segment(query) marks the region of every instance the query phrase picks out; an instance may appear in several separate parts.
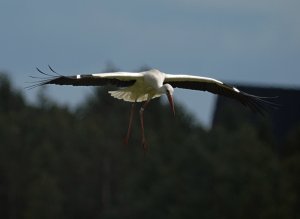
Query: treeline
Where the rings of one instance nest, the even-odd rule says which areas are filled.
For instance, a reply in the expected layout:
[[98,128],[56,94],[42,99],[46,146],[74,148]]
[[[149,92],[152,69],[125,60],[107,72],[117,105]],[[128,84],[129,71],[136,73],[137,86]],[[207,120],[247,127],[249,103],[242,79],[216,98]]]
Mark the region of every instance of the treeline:
[[130,104],[110,98],[105,89],[96,88],[91,96],[74,111],[53,103],[44,96],[37,105],[31,105],[26,102],[21,91],[15,90],[7,77],[1,74],[0,83],[0,218],[74,218],[207,218],[295,218],[300,215],[300,182],[299,178],[300,168],[300,126],[292,133],[284,146],[286,153],[279,154],[269,132],[261,132],[259,127],[240,121],[238,127],[229,129],[221,125],[207,132],[180,106],[176,106],[176,117],[174,118],[168,106],[156,99],[151,102],[145,114],[146,134],[149,150],[145,155],[140,144],[140,130],[137,111],[134,120],[132,134],[129,145],[125,146],[122,142],[128,123]]

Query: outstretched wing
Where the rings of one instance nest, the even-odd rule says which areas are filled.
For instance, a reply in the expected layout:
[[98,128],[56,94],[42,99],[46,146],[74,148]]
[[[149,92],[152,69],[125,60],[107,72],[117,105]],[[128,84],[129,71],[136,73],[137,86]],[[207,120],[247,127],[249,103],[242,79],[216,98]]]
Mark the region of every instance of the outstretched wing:
[[31,76],[35,79],[39,79],[33,85],[26,87],[30,89],[48,84],[62,85],[83,86],[95,86],[114,85],[120,87],[125,87],[130,86],[136,82],[140,78],[144,75],[140,74],[142,73],[124,72],[98,73],[90,74],[79,74],[71,76],[67,76],[61,75],[56,72],[49,66],[48,66],[52,73],[50,74],[44,72],[37,68],[37,71],[44,75],[46,77],[39,77]]
[[165,74],[165,78],[164,83],[168,83],[175,88],[181,88],[195,90],[207,91],[216,94],[232,98],[240,102],[244,105],[248,107],[252,110],[259,113],[264,114],[264,111],[266,111],[268,106],[275,108],[277,105],[269,101],[268,102],[269,97],[262,97],[249,94],[238,89],[234,87],[212,78],[196,76],[188,75],[179,75]]

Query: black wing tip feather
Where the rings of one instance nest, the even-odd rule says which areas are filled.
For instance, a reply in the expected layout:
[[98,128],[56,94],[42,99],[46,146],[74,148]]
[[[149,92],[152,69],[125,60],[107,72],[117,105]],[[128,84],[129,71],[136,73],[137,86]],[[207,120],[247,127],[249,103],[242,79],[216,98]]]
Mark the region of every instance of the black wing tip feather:
[[244,105],[248,107],[254,112],[258,113],[263,116],[265,116],[271,112],[272,110],[276,110],[279,109],[280,105],[270,100],[274,100],[274,99],[278,98],[278,96],[274,97],[262,97],[250,94],[243,92],[241,92],[242,96],[242,97],[240,100]]
[[[54,75],[52,75],[41,70],[37,67],[36,66],[36,70],[42,74],[48,76],[53,77]],[[62,76],[62,75],[58,73],[49,65],[48,66],[48,67],[53,74],[54,72],[56,77],[57,76]]]
[[278,98],[278,96],[272,97],[259,96],[248,93],[240,90],[233,86],[223,83],[222,86],[226,87],[226,88],[231,91],[227,93],[227,94],[220,91],[216,93],[222,94],[223,93],[224,96],[230,97],[236,99],[255,113],[259,113],[260,115],[265,116],[269,114],[272,110],[275,110],[279,108],[279,105],[272,101],[273,100],[277,98]]
[[24,88],[30,90],[35,88],[40,87],[44,85],[49,84],[55,80],[61,77],[66,77],[61,75],[55,71],[54,70],[49,64],[48,67],[52,73],[54,73],[55,74],[50,74],[43,71],[37,67],[36,66],[36,70],[40,73],[46,77],[29,76],[29,77],[34,79],[38,79],[37,81],[29,82],[27,83],[31,83],[33,84],[26,87]]

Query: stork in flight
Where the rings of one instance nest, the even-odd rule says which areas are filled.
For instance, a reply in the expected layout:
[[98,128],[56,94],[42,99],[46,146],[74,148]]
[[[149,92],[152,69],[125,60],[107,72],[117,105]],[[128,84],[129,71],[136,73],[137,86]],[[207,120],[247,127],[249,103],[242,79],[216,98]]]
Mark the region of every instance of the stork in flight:
[[147,148],[144,131],[144,111],[151,99],[162,96],[164,93],[167,97],[172,111],[175,117],[175,111],[173,97],[174,88],[181,88],[195,90],[205,91],[235,99],[252,110],[252,111],[264,114],[265,106],[273,103],[267,101],[265,97],[261,97],[246,93],[234,87],[212,78],[189,75],[177,75],[164,73],[156,69],[140,72],[113,72],[105,73],[79,74],[71,76],[64,76],[57,73],[49,66],[50,71],[56,75],[46,73],[37,68],[40,73],[48,77],[45,78],[33,77],[32,78],[40,79],[33,85],[27,88],[32,88],[48,84],[82,86],[95,86],[114,85],[121,88],[119,90],[109,91],[110,95],[115,98],[130,102],[132,103],[127,133],[124,141],[127,145],[130,135],[135,102],[144,102],[139,111],[142,137],[142,145],[145,151]]

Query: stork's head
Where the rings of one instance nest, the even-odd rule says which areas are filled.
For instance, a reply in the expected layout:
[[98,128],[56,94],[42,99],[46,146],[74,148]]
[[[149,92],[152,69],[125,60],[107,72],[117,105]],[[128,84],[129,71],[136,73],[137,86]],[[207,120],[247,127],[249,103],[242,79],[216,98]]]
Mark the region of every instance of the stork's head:
[[173,98],[173,94],[174,90],[172,86],[169,84],[165,84],[163,85],[164,91],[164,92],[167,96],[170,104],[171,109],[175,117],[175,110]]

